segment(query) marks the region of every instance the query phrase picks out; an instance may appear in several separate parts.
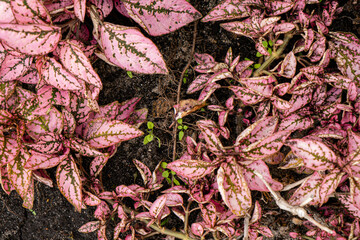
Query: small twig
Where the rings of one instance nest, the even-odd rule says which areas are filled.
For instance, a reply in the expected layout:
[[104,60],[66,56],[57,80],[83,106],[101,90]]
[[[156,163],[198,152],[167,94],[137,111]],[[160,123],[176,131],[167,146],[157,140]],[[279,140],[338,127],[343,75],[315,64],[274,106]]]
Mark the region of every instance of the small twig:
[[289,212],[300,217],[300,218],[304,218],[306,219],[322,230],[327,232],[328,233],[333,235],[337,233],[336,232],[323,225],[319,223],[307,213],[307,212],[303,207],[297,206],[293,206],[291,205],[283,198],[281,196],[278,192],[275,192],[261,174],[254,170],[254,174],[259,177],[266,186],[272,195],[276,203],[279,207],[281,209]]
[[[183,78],[187,70],[190,66],[192,61],[195,50],[196,39],[197,31],[197,22],[198,24],[197,20],[194,24],[193,40],[192,44],[192,48],[191,50],[189,59],[187,64],[183,70],[180,77],[178,85],[177,93],[177,97],[176,104],[179,105],[180,101],[180,95]],[[177,135],[177,131],[178,125],[177,121],[175,121],[175,125],[173,129],[173,155],[172,160],[175,161],[176,157],[176,153]]]
[[250,216],[246,215],[244,219],[244,235],[243,240],[248,240],[249,238],[249,228],[250,220]]
[[63,12],[70,9],[74,8],[74,5],[71,5],[67,6],[63,8],[57,9],[51,12],[50,11],[50,15],[52,15]]
[[300,185],[309,178],[312,176],[309,176],[305,178],[291,184],[285,186],[281,191],[288,191],[297,186]]

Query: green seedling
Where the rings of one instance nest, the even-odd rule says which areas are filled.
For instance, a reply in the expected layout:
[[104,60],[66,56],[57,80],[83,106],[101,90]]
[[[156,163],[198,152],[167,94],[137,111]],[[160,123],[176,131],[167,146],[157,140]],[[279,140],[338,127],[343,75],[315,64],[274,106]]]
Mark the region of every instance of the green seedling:
[[147,129],[148,127],[147,131],[148,133],[144,138],[143,144],[145,145],[154,140],[154,138],[158,140],[159,148],[161,147],[161,140],[157,137],[155,136],[153,132],[154,128],[154,123],[150,121],[148,121],[147,124]]
[[185,85],[187,83],[188,73],[188,69],[187,69],[184,74],[184,76],[182,80]]
[[184,131],[188,129],[188,126],[183,124],[183,120],[182,119],[178,119],[177,121],[179,125],[178,126],[179,131],[180,129],[178,137],[179,139],[180,142],[183,139],[184,135]]
[[131,78],[133,78],[133,75],[131,71],[127,71],[127,75]]
[[166,180],[169,183],[167,184],[171,184],[173,183],[177,186],[181,185],[180,184],[180,183],[175,177],[176,173],[175,172],[170,170],[166,170],[167,164],[166,162],[162,162],[161,165],[161,166],[160,170],[162,171],[162,175]]

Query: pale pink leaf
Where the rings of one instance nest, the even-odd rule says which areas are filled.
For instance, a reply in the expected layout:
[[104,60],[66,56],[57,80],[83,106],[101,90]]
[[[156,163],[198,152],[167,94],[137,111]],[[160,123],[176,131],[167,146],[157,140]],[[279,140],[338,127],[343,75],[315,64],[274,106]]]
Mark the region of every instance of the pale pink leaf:
[[202,178],[209,174],[215,170],[215,166],[211,163],[199,160],[177,160],[173,162],[172,162],[167,165],[167,168],[175,172],[180,176],[194,180]]
[[356,206],[355,205],[351,199],[351,196],[344,194],[342,194],[338,197],[340,201],[351,214],[355,217],[360,218],[360,208],[359,208]]
[[304,117],[297,114],[294,114],[282,119],[278,127],[278,129],[279,131],[286,130],[294,131],[299,130],[303,130],[307,129],[313,125],[314,123],[313,119],[309,117]]
[[354,176],[354,177],[349,178],[350,182],[350,194],[353,204],[358,208],[360,208],[360,178]]
[[54,105],[58,105],[67,106],[70,104],[70,95],[69,91],[65,90],[61,90],[49,85],[44,85],[37,91],[37,95],[39,102],[40,108],[49,109]]
[[201,21],[204,22],[213,21],[228,20],[242,18],[250,16],[251,12],[250,7],[244,4],[243,5],[241,0],[225,0],[218,5],[209,12]]
[[222,198],[225,203],[234,214],[238,216],[244,216],[250,208],[252,203],[250,190],[244,177],[243,169],[239,165],[234,162],[230,163],[226,163],[222,164],[217,173],[217,180],[218,188]]
[[185,0],[173,0],[161,1],[151,0],[153,1],[145,0],[127,0],[122,2],[126,10],[130,17],[142,27],[148,33],[153,36],[157,36],[169,33],[174,31],[185,25],[198,19],[201,17],[201,14],[189,3]]
[[33,57],[13,51],[9,51],[6,56],[4,60],[2,62],[0,68],[0,82],[2,82],[14,80],[24,75],[30,67],[31,64],[33,60]]
[[[117,108],[115,111],[116,116],[116,120],[125,121],[129,119],[131,115],[135,110],[136,104],[142,99],[138,97],[133,97],[135,98],[130,99],[119,104],[117,104]],[[110,116],[114,113],[110,112],[109,113]]]
[[33,176],[34,180],[38,180],[37,181],[42,183],[52,188],[53,186],[53,181],[50,177],[48,173],[44,169],[40,169],[38,170],[33,170]]
[[0,3],[0,14],[1,18],[0,19],[0,23],[15,23],[16,21],[11,8],[10,1],[5,0],[1,0]]
[[135,200],[139,198],[137,198],[137,194],[128,187],[124,185],[121,185],[116,187],[116,192],[118,197],[130,197]]
[[327,146],[323,143],[318,141],[307,139],[293,139],[288,141],[284,144],[288,145],[296,156],[303,159],[305,167],[318,171],[332,169],[334,168],[334,163],[336,163],[337,157],[335,153]]
[[17,136],[14,134],[9,135],[5,136],[4,135],[2,131],[0,131],[0,165],[2,166],[8,164],[12,164],[19,153],[21,148],[23,148],[18,142],[16,138]]
[[25,148],[21,148],[19,153],[13,162],[7,165],[7,170],[11,183],[22,199],[25,199],[27,194],[28,194],[28,189],[30,186],[32,182],[32,170],[30,170],[23,167],[30,156]]
[[98,156],[93,159],[90,164],[90,174],[95,177],[100,174],[101,171],[106,164],[109,158],[109,154],[104,154],[99,156]]
[[135,159],[133,159],[133,162],[140,173],[142,178],[144,182],[144,184],[146,187],[148,183],[152,182],[152,174],[148,167],[146,165],[139,161]]
[[170,193],[166,194],[167,198],[166,199],[166,206],[170,207],[181,206],[182,206],[184,202],[183,203],[183,199],[181,195],[177,193]]
[[264,77],[257,77],[245,78],[241,78],[240,81],[245,84],[248,88],[253,90],[254,91],[258,94],[265,97],[270,97],[272,94],[273,90],[273,86],[274,85],[270,84],[276,81],[272,76],[266,76]]
[[101,45],[107,59],[112,63],[131,72],[154,74],[155,73],[164,74],[168,73],[165,63],[159,51],[152,41],[144,36],[138,29],[124,26],[116,25],[110,23],[104,22],[99,29]]
[[126,141],[139,136],[143,135],[143,132],[134,127],[130,125],[117,120],[113,120],[109,121],[105,119],[95,119],[91,121],[86,127],[83,134],[83,139],[89,143],[89,145],[95,148],[101,148],[108,147],[112,145],[117,144],[123,141]]
[[79,124],[83,123],[87,121],[89,117],[93,115],[92,110],[88,107],[86,99],[80,97],[73,93],[71,93],[70,96],[70,103],[67,107],[66,105],[66,110],[72,114],[78,124]]
[[327,174],[324,178],[319,191],[320,202],[320,206],[327,202],[331,194],[335,191],[339,184],[342,177],[344,176],[345,172],[336,171],[332,171],[334,172]]
[[70,137],[72,138],[65,139],[64,142],[64,146],[76,151],[77,152],[81,155],[89,157],[94,157],[101,156],[102,154],[102,153],[93,148],[85,141],[81,139],[74,137]]
[[288,53],[284,59],[284,60],[281,65],[281,68],[279,74],[284,77],[289,78],[293,78],[296,72],[296,65],[297,63],[296,58],[293,51],[289,52],[291,53]]
[[260,102],[264,100],[265,98],[259,94],[252,90],[248,88],[237,86],[229,86],[229,89],[233,91],[237,98],[241,100],[245,105],[252,105]]
[[295,28],[295,24],[291,23],[284,22],[286,23],[281,23],[277,25],[273,28],[273,32],[275,32],[275,35],[283,34],[291,31]]
[[106,221],[107,217],[109,216],[111,212],[109,207],[105,201],[101,201],[100,204],[98,204],[96,209],[94,213],[94,217],[102,221]]
[[270,184],[271,188],[275,191],[279,191],[284,187],[281,183],[277,181],[272,178],[268,167],[262,160],[258,160],[246,166],[244,166],[244,176],[250,190],[262,191],[266,192],[270,191],[268,189],[261,179],[252,172],[256,171],[262,175],[266,181]]
[[48,132],[40,136],[39,137],[37,143],[27,143],[26,146],[37,151],[41,153],[48,154],[53,154],[57,153],[61,151],[63,147],[62,142],[62,136],[60,135],[49,132]]
[[23,83],[30,84],[35,84],[39,83],[40,79],[39,73],[38,72],[36,68],[34,66],[36,65],[32,65],[25,74],[18,78],[16,79],[19,81]]
[[287,110],[291,108],[292,107],[291,103],[283,99],[276,96],[272,96],[271,99],[273,105],[276,109],[281,110]]
[[108,16],[111,12],[113,8],[113,1],[111,0],[89,0],[97,6],[97,8],[101,10],[103,14],[104,17]]
[[187,94],[191,94],[204,88],[209,79],[210,79],[211,75],[206,74],[202,74],[198,76],[192,81],[187,90]]
[[73,76],[97,87],[101,89],[102,87],[101,79],[100,78],[93,68],[89,60],[86,56],[84,52],[77,46],[73,44],[69,41],[65,41],[60,43],[60,50],[59,57],[62,64]]
[[74,0],[74,12],[77,18],[82,22],[84,22],[85,15],[86,11],[86,0]]
[[221,142],[217,136],[212,129],[208,128],[209,127],[204,126],[203,121],[199,121],[198,120],[197,125],[200,129],[202,134],[207,144],[208,149],[215,154],[220,155],[223,153],[223,148],[224,148]]
[[279,15],[287,12],[293,8],[294,4],[293,2],[289,1],[281,1],[275,0],[273,1],[267,1],[266,0],[265,5],[271,13],[270,15]]
[[220,24],[221,27],[228,31],[233,33],[251,38],[256,37],[258,33],[258,31],[254,29],[250,23],[248,23],[236,21],[237,22],[224,23]]
[[76,122],[74,116],[68,111],[64,108],[62,109],[63,123],[63,134],[68,136],[72,136],[74,133],[76,125]]
[[42,2],[43,1],[35,0],[12,0],[10,2],[14,15],[18,24],[47,24],[51,23],[51,19],[50,15],[47,10],[44,6]]
[[152,217],[155,218],[161,217],[161,213],[166,205],[165,206],[167,199],[167,195],[165,194],[166,195],[162,195],[156,199],[154,203],[152,204],[150,209],[149,212]]
[[0,109],[0,124],[5,125],[10,125],[15,119],[15,118],[11,113],[6,110]]
[[20,52],[29,55],[44,55],[54,50],[56,47],[61,37],[61,29],[58,27],[45,25],[33,24],[29,25],[9,24],[0,24],[0,40],[3,40],[6,44]]
[[216,213],[217,213],[216,208],[216,206],[212,203],[210,203],[205,205],[203,204],[200,205],[200,209],[202,214],[202,218],[203,218],[205,223],[209,226],[213,228],[214,226],[215,228],[217,218]]
[[1,186],[5,193],[9,195],[13,189],[14,191],[15,189],[11,183],[11,181],[10,181],[7,169],[7,165],[6,164],[0,167],[0,176]]
[[79,232],[84,233],[88,233],[93,232],[98,230],[100,226],[100,221],[91,221],[93,222],[89,222],[81,226],[78,230]]
[[191,231],[194,235],[201,236],[203,235],[204,231],[204,226],[202,225],[203,223],[201,222],[199,223],[192,223],[191,227]]
[[63,128],[63,122],[62,115],[55,107],[51,107],[53,108],[50,108],[47,115],[41,116],[40,116],[32,121],[26,123],[26,130],[29,135],[35,140],[38,140],[39,136],[45,134],[49,132],[60,134]]
[[297,188],[297,189],[288,201],[292,205],[299,205],[303,203],[305,201],[309,201],[307,200],[312,199],[313,200],[308,203],[313,204],[319,204],[320,199],[319,198],[319,189],[321,188],[322,180],[323,182],[323,177],[317,172],[316,172],[312,174],[310,178],[309,178],[301,184],[301,186]]
[[60,191],[65,197],[75,208],[79,212],[81,212],[82,202],[82,189],[81,182],[80,173],[75,162],[74,161],[73,157],[70,155],[62,161],[57,167],[56,176],[57,184]]

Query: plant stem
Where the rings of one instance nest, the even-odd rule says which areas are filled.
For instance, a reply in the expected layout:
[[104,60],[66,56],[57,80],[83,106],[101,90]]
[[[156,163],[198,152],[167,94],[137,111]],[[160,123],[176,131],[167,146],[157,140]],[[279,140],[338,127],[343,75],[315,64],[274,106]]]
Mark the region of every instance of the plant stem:
[[272,52],[271,56],[255,71],[253,75],[254,77],[258,77],[264,69],[266,69],[272,62],[280,57],[285,49],[290,40],[293,36],[293,33],[287,33],[284,38],[283,43],[279,48],[277,51]]

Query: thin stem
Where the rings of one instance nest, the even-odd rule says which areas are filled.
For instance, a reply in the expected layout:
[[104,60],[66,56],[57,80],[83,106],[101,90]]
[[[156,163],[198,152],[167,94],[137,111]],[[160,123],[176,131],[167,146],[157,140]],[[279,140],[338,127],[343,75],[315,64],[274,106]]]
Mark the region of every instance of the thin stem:
[[57,9],[51,12],[50,11],[50,15],[52,15],[63,12],[70,9],[74,8],[74,5],[71,5],[67,6],[63,8]]
[[284,39],[283,44],[281,45],[277,51],[272,52],[271,56],[255,71],[253,75],[254,77],[258,77],[264,69],[266,69],[272,62],[280,57],[285,49],[290,40],[291,38],[292,40],[293,34],[291,33],[286,33]]
[[193,202],[191,201],[190,200],[187,206],[185,211],[184,224],[184,231],[187,236],[188,234],[188,222],[190,211],[189,211],[191,203]]

